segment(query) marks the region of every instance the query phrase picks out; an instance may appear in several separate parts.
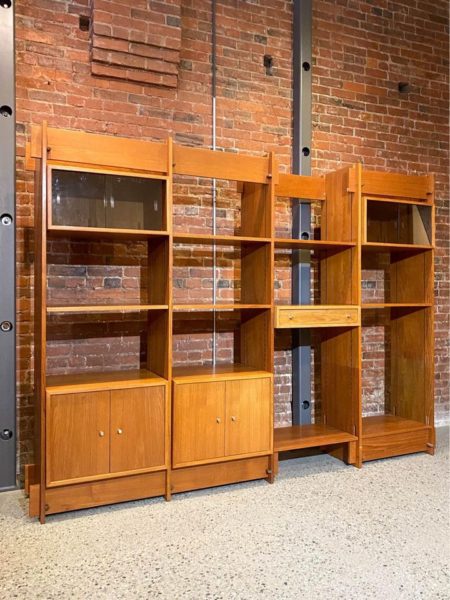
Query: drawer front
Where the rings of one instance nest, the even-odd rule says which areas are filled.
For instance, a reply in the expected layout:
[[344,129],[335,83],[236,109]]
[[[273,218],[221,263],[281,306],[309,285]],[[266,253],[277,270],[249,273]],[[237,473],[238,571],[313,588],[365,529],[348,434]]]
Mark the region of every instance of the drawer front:
[[393,435],[387,435],[367,438],[363,438],[363,461],[367,461],[418,452],[422,452],[430,450],[430,446],[427,445],[430,443],[431,435],[430,430],[425,429],[417,431],[405,432]]
[[287,306],[285,307],[277,307],[275,323],[276,328],[296,328],[319,327],[331,327],[329,326],[342,327],[352,325],[358,325],[360,321],[359,307],[325,307],[293,306]]

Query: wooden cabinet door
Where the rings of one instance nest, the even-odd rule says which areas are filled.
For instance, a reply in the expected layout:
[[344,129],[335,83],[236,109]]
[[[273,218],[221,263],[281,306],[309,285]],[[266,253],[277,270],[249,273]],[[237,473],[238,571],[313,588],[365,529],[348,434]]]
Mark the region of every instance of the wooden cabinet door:
[[89,478],[109,473],[110,391],[105,391],[49,395],[47,402],[46,444],[47,464],[47,485],[59,483],[69,480]]
[[110,469],[112,473],[146,469],[165,465],[165,386],[150,386],[139,388],[130,388],[111,391],[111,436]]
[[229,381],[226,384],[226,416],[225,439],[225,454],[228,456],[266,452],[270,452],[271,446],[272,425],[271,412],[271,378],[261,378],[253,379]]
[[203,462],[207,462],[212,459],[216,459],[224,456],[224,440],[225,436],[224,429],[225,407],[225,382],[209,382],[205,383],[192,383],[174,384],[173,443],[173,465],[178,466]]

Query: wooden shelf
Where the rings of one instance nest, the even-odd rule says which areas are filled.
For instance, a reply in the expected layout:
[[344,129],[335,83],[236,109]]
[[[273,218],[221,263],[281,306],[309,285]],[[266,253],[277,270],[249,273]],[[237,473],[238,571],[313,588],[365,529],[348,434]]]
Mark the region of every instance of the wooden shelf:
[[201,234],[191,234],[173,233],[173,242],[183,244],[194,244],[217,245],[231,245],[229,246],[244,244],[255,244],[270,243],[272,238],[265,238],[241,236],[223,235]]
[[387,435],[394,435],[402,433],[412,432],[425,429],[430,429],[432,428],[424,423],[392,415],[378,415],[376,416],[363,417],[362,422],[362,437],[365,438],[377,437]]
[[198,304],[177,304],[173,305],[173,311],[203,311],[218,310],[222,311],[227,310],[265,310],[271,308],[271,304],[243,304],[235,303],[215,304],[211,304],[202,303]]
[[365,303],[361,305],[361,309],[376,309],[399,308],[419,308],[417,309],[430,307],[433,305],[430,303]]
[[301,240],[286,238],[275,238],[274,241],[276,249],[301,249],[314,251],[327,250],[345,250],[356,246],[356,243],[350,242],[344,242],[321,240]]
[[167,383],[165,379],[146,369],[139,370],[128,370],[105,372],[93,372],[78,374],[74,374],[50,376],[46,378],[46,391],[57,392],[86,391],[92,389],[100,390],[101,389],[118,389],[132,387],[146,387],[150,385],[159,385]]
[[330,445],[355,441],[359,438],[351,434],[323,424],[310,424],[306,425],[295,425],[288,427],[278,428],[274,430],[274,451],[278,452],[308,448],[326,445]]
[[435,247],[431,245],[407,244],[394,244],[388,243],[370,242],[366,242],[362,244],[362,251],[369,252],[389,253],[412,252],[421,252],[431,250]]
[[126,238],[127,239],[134,240],[158,238],[168,238],[169,234],[167,231],[141,230],[133,229],[98,228],[92,227],[53,226],[47,229],[47,234],[49,238],[54,237],[92,237],[96,238],[107,237],[122,239]]
[[255,378],[259,378],[263,376],[272,376],[270,372],[258,369],[237,363],[227,364],[206,365],[198,366],[182,366],[173,368],[172,378],[174,382],[179,383],[199,381],[230,380],[234,379]]
[[114,312],[137,312],[153,310],[161,310],[168,309],[168,305],[143,305],[139,304],[131,305],[117,305],[112,304],[108,305],[88,305],[66,306],[47,306],[47,314],[56,314],[75,313],[80,314]]

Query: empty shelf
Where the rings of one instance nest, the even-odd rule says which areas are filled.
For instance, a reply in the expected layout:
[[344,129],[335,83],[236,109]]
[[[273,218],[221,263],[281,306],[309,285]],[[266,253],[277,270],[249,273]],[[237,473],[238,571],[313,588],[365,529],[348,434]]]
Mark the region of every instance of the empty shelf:
[[253,244],[270,243],[272,239],[268,238],[264,238],[243,236],[223,235],[178,233],[174,233],[173,238],[174,243],[186,244],[225,245]]
[[366,303],[361,305],[362,309],[374,309],[395,308],[423,308],[432,307],[431,303]]
[[345,242],[321,240],[308,240],[284,238],[275,238],[275,248],[288,249],[301,249],[314,251],[325,250],[344,250],[350,248],[355,247],[357,243],[351,242]]
[[245,304],[235,303],[215,304],[211,304],[202,303],[198,304],[176,304],[172,307],[174,311],[193,311],[228,310],[262,309],[270,309],[272,305],[268,304]]
[[394,435],[400,433],[412,432],[424,429],[430,429],[430,426],[420,422],[392,415],[379,415],[377,416],[364,417],[362,421],[362,437],[365,438],[375,437],[387,435]]
[[151,385],[160,385],[166,383],[166,380],[154,373],[145,369],[139,370],[126,370],[106,372],[94,372],[75,374],[48,376],[46,380],[46,387],[47,391],[55,392],[64,387],[64,392],[77,391],[81,391],[91,389],[103,389],[107,390],[134,387],[145,387]]
[[60,313],[93,313],[116,312],[136,312],[152,310],[163,310],[168,308],[168,305],[142,305],[138,304],[132,305],[118,305],[111,304],[107,305],[88,305],[66,306],[47,306],[47,313],[51,314]]
[[362,244],[362,250],[369,252],[383,252],[387,253],[406,252],[412,251],[421,252],[433,249],[433,245],[406,244],[393,243],[371,242],[366,242]]
[[172,377],[174,382],[179,383],[198,381],[209,381],[227,379],[258,378],[264,376],[272,377],[270,372],[258,369],[237,363],[227,363],[223,364],[194,366],[186,366],[174,367]]
[[330,445],[355,441],[359,439],[354,435],[323,424],[309,424],[307,425],[295,425],[288,427],[278,428],[274,430],[274,451],[279,452],[300,449],[315,447],[325,445]]

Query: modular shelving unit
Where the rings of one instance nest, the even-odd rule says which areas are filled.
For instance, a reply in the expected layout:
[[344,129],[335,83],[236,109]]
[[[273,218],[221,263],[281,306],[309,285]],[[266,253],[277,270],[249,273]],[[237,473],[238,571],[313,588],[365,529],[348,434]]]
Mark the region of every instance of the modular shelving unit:
[[386,385],[385,410],[383,414],[363,417],[361,438],[362,461],[422,451],[433,454],[435,442],[434,427],[434,361],[433,357],[434,265],[434,176],[407,176],[398,174],[373,172],[362,169],[360,198],[362,215],[361,248],[363,261],[374,254],[384,255],[387,266],[384,298],[380,301],[362,303],[363,314],[372,311],[384,311],[389,344],[385,371]]
[[[432,405],[432,180],[366,173],[358,166],[343,169],[319,178],[279,174],[274,156],[255,157],[180,146],[167,142],[148,142],[42,127],[34,127],[26,159],[36,173],[36,341],[35,364],[36,404],[36,462],[26,467],[26,488],[30,496],[30,514],[44,522],[46,515],[85,507],[173,493],[255,479],[275,480],[279,452],[317,446],[358,467],[363,460],[418,450],[430,451],[433,440]],[[374,309],[361,304],[361,260],[366,252],[390,252],[392,285],[388,304],[375,307],[390,311],[392,324],[393,411],[389,416],[361,418],[361,310]],[[321,395],[312,425],[273,428],[274,337],[279,329],[313,328],[320,349],[319,374]],[[173,226],[176,205],[172,188],[176,177],[199,178],[225,181],[237,203],[238,222],[234,228],[201,232]],[[275,302],[274,277],[279,256],[298,249],[309,250],[317,261],[317,283],[313,305],[295,306]],[[280,235],[275,207],[287,197],[320,202],[320,239],[294,240]],[[212,282],[226,263],[238,285],[227,295],[219,295],[216,281],[206,295],[200,289],[186,297],[175,274],[180,264],[189,278],[200,266],[213,264]],[[188,352],[181,365],[175,358],[175,340],[210,332],[212,328],[231,337],[227,353],[212,360]],[[401,284],[412,270],[422,269],[423,287],[416,281]],[[389,203],[403,206],[385,217],[378,207]],[[407,196],[419,181],[426,196]],[[421,336],[423,345],[411,350],[411,336]],[[394,213],[398,237],[392,237]],[[75,257],[72,264],[70,252],[75,242]],[[380,192],[379,177],[386,183]],[[394,195],[403,184],[401,197]]]

